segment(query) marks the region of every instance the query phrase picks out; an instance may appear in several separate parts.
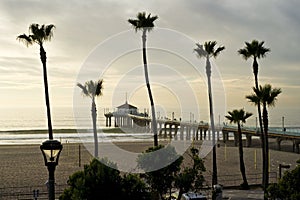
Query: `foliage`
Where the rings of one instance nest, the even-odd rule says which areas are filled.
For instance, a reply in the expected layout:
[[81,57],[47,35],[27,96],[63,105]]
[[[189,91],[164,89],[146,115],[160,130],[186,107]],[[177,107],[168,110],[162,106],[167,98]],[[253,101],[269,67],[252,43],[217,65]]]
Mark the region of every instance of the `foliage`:
[[125,174],[122,180],[122,191],[124,199],[139,200],[146,200],[151,198],[151,196],[149,190],[146,186],[146,185],[143,181],[138,175],[132,174]]
[[207,41],[209,42],[205,42],[204,45],[202,45],[198,43],[196,43],[197,48],[194,49],[194,51],[198,54],[196,55],[200,57],[198,58],[205,57],[209,57],[213,56],[215,59],[220,53],[220,52],[224,50],[226,48],[223,46],[221,46],[216,49],[215,48],[215,47],[217,43],[216,41]]
[[150,12],[146,18],[146,12],[139,12],[136,17],[136,19],[129,19],[128,22],[132,25],[136,32],[137,31],[141,29],[144,31],[148,31],[148,32],[152,30],[154,26],[154,23],[153,23],[157,18],[158,20],[158,16],[155,16],[151,17],[151,13]]
[[[146,152],[138,157],[138,166],[146,171],[145,176],[146,181],[149,185],[153,193],[159,196],[160,198],[164,199],[164,195],[170,192],[174,185],[175,179],[178,174],[180,170],[180,166],[183,160],[182,156],[178,156],[174,148],[168,145],[165,149],[162,145],[157,146],[149,148]],[[171,164],[166,167],[160,169],[159,170],[160,166],[165,166],[169,160]],[[173,162],[171,161],[176,160]]]
[[252,117],[252,113],[248,113],[248,112],[245,113],[244,109],[236,110],[236,109],[232,111],[229,111],[227,116],[225,116],[230,122],[231,123],[241,124],[241,122],[244,123],[246,122],[246,119],[250,117],[251,115]]
[[[165,147],[158,145],[160,146],[150,148],[143,154],[138,158],[138,166],[146,171],[144,178],[149,185],[151,189],[152,193],[156,194],[155,198],[166,199],[171,198],[173,193],[173,189],[177,189],[179,193],[178,199],[180,199],[182,194],[191,190],[195,190],[201,188],[204,180],[202,173],[205,169],[202,159],[198,156],[199,152],[197,149],[193,148],[191,150],[191,157],[193,161],[192,165],[185,167],[181,167],[183,159],[183,157],[178,155],[173,147],[169,145]],[[149,170],[154,169],[153,167],[157,168],[159,163],[161,167],[161,163],[166,162],[166,160],[172,162],[168,166],[154,171]]]
[[84,82],[86,83],[83,85],[79,83],[76,85],[82,89],[82,93],[83,95],[91,98],[92,99],[97,96],[101,96],[102,95],[103,85],[103,79],[96,81],[89,80],[91,81]]
[[56,27],[52,24],[48,25],[41,25],[41,26],[38,24],[31,24],[29,27],[29,35],[23,34],[18,36],[17,39],[20,41],[24,42],[26,46],[33,45],[31,44],[36,43],[39,45],[43,45],[43,42],[46,41],[51,41],[51,39],[53,36],[53,28],[55,28]]
[[68,182],[69,188],[65,189],[64,193],[60,196],[60,200],[64,200],[97,199],[138,199],[149,199],[149,193],[148,193],[144,183],[140,180],[138,176],[132,175],[121,176],[119,171],[115,169],[116,165],[110,162],[106,159],[103,159],[100,161],[94,158],[89,165],[85,165],[83,171],[77,172],[70,176]]
[[260,41],[254,40],[251,43],[247,42],[245,42],[245,47],[243,49],[239,49],[238,52],[242,57],[246,60],[251,57],[258,58],[263,58],[265,57],[267,52],[270,52],[270,49],[264,47],[264,41],[258,42]]
[[[290,200],[296,200],[300,199],[300,190],[299,192],[300,184],[300,166],[299,164],[296,168],[290,171],[286,171],[284,175],[279,181],[280,182],[272,184],[268,187],[267,191],[268,193],[268,197],[273,200],[273,199]],[[300,163],[300,160],[297,162]]]
[[203,174],[204,171],[206,171],[203,160],[199,157],[199,150],[193,147],[192,146],[191,150],[191,154],[189,154],[192,159],[192,167],[184,167],[184,168],[181,173],[179,173],[177,177],[175,182],[175,186],[179,189],[179,193],[178,198],[179,200],[181,198],[182,194],[191,191],[197,191],[201,189],[205,180]]
[[261,84],[257,90],[254,86],[253,88],[254,94],[246,96],[246,97],[249,101],[250,102],[256,105],[260,104],[261,103],[263,105],[274,106],[277,99],[277,96],[282,92],[280,88],[271,88],[273,87],[269,84],[265,84],[264,86],[261,86]]

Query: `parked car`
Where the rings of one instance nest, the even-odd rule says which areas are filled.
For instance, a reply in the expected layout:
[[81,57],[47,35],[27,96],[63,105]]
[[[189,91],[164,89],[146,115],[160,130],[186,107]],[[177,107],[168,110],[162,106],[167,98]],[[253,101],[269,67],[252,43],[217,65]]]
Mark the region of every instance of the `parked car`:
[[207,198],[204,194],[200,193],[188,192],[189,193],[184,193],[181,198],[181,200],[207,200]]

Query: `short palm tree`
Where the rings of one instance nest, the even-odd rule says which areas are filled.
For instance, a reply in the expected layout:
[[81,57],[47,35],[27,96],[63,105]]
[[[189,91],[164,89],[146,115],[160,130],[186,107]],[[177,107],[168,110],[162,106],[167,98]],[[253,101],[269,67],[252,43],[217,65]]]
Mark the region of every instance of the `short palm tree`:
[[268,168],[269,164],[269,157],[268,136],[268,124],[269,126],[268,115],[267,106],[275,106],[275,103],[277,99],[277,96],[282,92],[280,88],[272,88],[271,84],[267,84],[263,86],[259,86],[259,90],[254,87],[253,88],[254,93],[245,97],[249,100],[249,102],[256,104],[254,105],[262,105],[263,109],[263,117],[264,135],[266,143],[265,142],[265,147],[264,151],[266,162],[266,167],[263,172],[263,175],[267,175],[264,178],[264,182],[263,186],[265,191],[267,187],[269,182]]
[[29,35],[23,34],[18,36],[17,39],[20,41],[24,42],[27,47],[30,45],[36,44],[39,45],[40,49],[40,57],[43,67],[44,86],[47,115],[49,137],[49,139],[53,139],[53,135],[51,118],[50,105],[48,87],[47,71],[46,62],[47,58],[45,49],[44,49],[43,45],[45,41],[49,41],[52,39],[53,33],[53,28],[54,30],[55,26],[51,24],[49,25],[43,25],[35,24],[31,24],[29,27]]
[[[253,58],[253,65],[252,63],[254,77],[255,81],[255,88],[257,89],[259,88],[258,77],[258,63],[257,59],[264,58],[268,52],[270,52],[269,48],[264,47],[264,41],[260,42],[256,40],[254,40],[250,43],[245,41],[245,46],[243,49],[239,49],[238,52],[242,57],[246,60],[250,58]],[[258,103],[257,105],[259,123],[261,135],[261,142],[263,161],[263,171],[266,171],[268,167],[266,159],[266,154],[265,156],[264,151],[266,144],[266,140],[263,134],[262,116],[260,104]],[[266,175],[263,175],[263,179],[262,181],[264,186],[264,184]]]
[[213,185],[217,184],[217,169],[216,156],[215,135],[214,119],[213,106],[212,92],[211,85],[211,69],[210,58],[212,57],[216,58],[225,48],[224,46],[220,46],[216,50],[215,47],[217,43],[216,41],[209,41],[204,43],[204,45],[196,44],[197,48],[194,49],[194,50],[199,58],[203,58],[202,57],[206,58],[206,71],[208,82],[208,93],[209,101],[210,117],[210,121],[213,137],[213,172],[212,183]]
[[97,110],[95,100],[95,98],[102,95],[103,85],[103,80],[95,81],[95,82],[91,80],[89,81],[88,81],[83,85],[79,83],[76,85],[82,89],[82,94],[87,97],[90,97],[92,101],[91,111],[92,115],[92,119],[94,136],[94,155],[97,159],[98,157],[98,143],[97,128],[96,124],[97,118]]
[[229,111],[227,116],[225,116],[230,122],[231,123],[236,123],[238,127],[238,134],[239,148],[239,152],[240,170],[243,178],[243,182],[240,186],[244,189],[249,189],[249,187],[246,176],[244,160],[243,155],[243,151],[242,136],[241,123],[246,123],[246,119],[253,115],[252,114],[252,113],[245,112],[244,109],[239,109],[241,110],[237,110]]
[[148,73],[147,59],[146,48],[146,44],[147,32],[149,32],[154,28],[154,24],[153,22],[157,19],[158,19],[157,15],[152,17],[151,14],[148,14],[147,17],[145,12],[139,12],[136,17],[138,18],[134,19],[129,19],[128,22],[132,25],[136,32],[140,30],[142,31],[142,41],[143,55],[144,71],[146,84],[151,107],[152,119],[152,126],[154,137],[154,146],[158,146],[157,126],[156,121],[156,116],[155,111],[154,102],[150,85]]

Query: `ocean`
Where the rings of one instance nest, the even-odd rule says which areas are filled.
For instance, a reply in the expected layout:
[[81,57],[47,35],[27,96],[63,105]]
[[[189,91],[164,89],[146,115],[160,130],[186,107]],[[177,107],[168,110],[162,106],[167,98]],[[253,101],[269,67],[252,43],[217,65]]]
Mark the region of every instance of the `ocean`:
[[[40,144],[48,138],[46,112],[44,107],[6,108],[1,107],[0,110],[0,145],[13,144]],[[52,107],[52,124],[54,131],[54,139],[60,140],[62,142],[68,142],[72,143],[85,141],[93,141],[93,135],[91,130],[92,124],[89,110],[77,113],[76,118],[80,125],[75,122],[72,107]],[[151,133],[101,133],[101,129],[106,128],[105,125],[104,109],[99,108],[98,111],[97,127],[100,131],[99,136],[99,142],[114,141],[149,141],[153,140]],[[300,133],[300,125],[298,117],[286,117],[285,126],[288,131]],[[282,117],[278,114],[269,120],[272,128],[282,129]],[[249,126],[256,126],[253,118]],[[293,118],[291,125],[291,120],[286,120],[290,118]]]

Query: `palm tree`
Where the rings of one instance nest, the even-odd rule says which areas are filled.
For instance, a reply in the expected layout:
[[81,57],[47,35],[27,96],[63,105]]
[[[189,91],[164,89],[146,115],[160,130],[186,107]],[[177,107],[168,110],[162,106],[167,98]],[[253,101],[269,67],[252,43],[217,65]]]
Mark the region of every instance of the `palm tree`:
[[148,72],[147,61],[146,48],[146,44],[147,32],[149,32],[154,28],[154,24],[153,22],[159,17],[155,16],[151,17],[151,13],[146,16],[146,12],[139,12],[136,17],[138,18],[134,19],[128,19],[128,22],[132,25],[136,32],[140,30],[142,31],[142,41],[143,55],[144,71],[146,84],[151,107],[152,119],[152,127],[154,135],[154,146],[158,146],[157,126],[156,121],[154,102],[152,95],[151,87],[150,86]]
[[[266,55],[266,53],[270,52],[270,49],[264,47],[264,41],[260,42],[256,40],[254,40],[250,43],[245,41],[245,45],[246,45],[243,49],[239,49],[238,52],[242,57],[246,60],[250,58],[253,58],[253,65],[252,63],[254,77],[255,79],[255,88],[258,89],[258,64],[257,59],[264,58]],[[260,104],[258,103],[257,105],[259,123],[261,135],[261,145],[262,149],[263,165],[263,171],[267,171],[268,166],[266,162],[266,156],[268,156],[264,154],[265,150],[264,151],[266,144],[266,140],[263,133],[262,117]],[[262,182],[264,186],[266,174],[265,175],[264,173]]]
[[246,176],[244,160],[243,155],[243,149],[242,138],[241,123],[246,123],[246,119],[253,115],[252,114],[252,113],[245,112],[244,109],[239,109],[241,110],[237,110],[229,111],[227,116],[225,116],[230,122],[231,123],[236,123],[238,127],[238,132],[239,150],[240,169],[243,178],[243,182],[240,186],[244,189],[249,189],[249,187]]
[[214,119],[213,108],[213,104],[211,84],[211,70],[210,57],[212,57],[216,58],[225,48],[224,46],[220,46],[216,50],[215,47],[217,43],[216,41],[208,41],[210,42],[205,42],[204,45],[196,44],[197,48],[195,49],[194,50],[199,58],[203,58],[202,57],[206,58],[206,71],[208,82],[208,92],[209,102],[210,116],[210,120],[213,137],[213,168],[212,185],[218,184],[217,183],[217,169],[216,156],[215,135]]
[[83,85],[79,83],[76,85],[82,89],[82,94],[87,97],[90,97],[92,101],[91,111],[92,115],[92,119],[94,136],[94,155],[97,159],[98,157],[98,145],[97,128],[96,124],[97,118],[97,112],[95,100],[95,97],[100,96],[102,95],[103,85],[103,80],[95,81],[95,82],[91,80],[89,81],[88,81]]
[[277,99],[277,96],[282,92],[280,88],[272,88],[271,84],[267,84],[263,86],[260,85],[258,90],[254,86],[253,89],[254,93],[250,95],[247,95],[246,98],[252,103],[259,106],[261,105],[263,108],[263,123],[264,135],[266,143],[265,144],[265,148],[264,152],[266,161],[266,169],[264,169],[263,174],[266,174],[264,181],[265,179],[265,181],[263,185],[265,191],[266,191],[269,181],[268,170],[269,160],[268,133],[268,124],[269,126],[268,115],[267,106],[275,106],[275,103]]
[[47,41],[51,41],[53,34],[53,30],[55,27],[53,24],[47,25],[31,24],[29,27],[29,35],[23,34],[18,36],[17,39],[20,41],[24,42],[27,47],[34,44],[38,44],[40,48],[40,57],[43,67],[44,86],[45,92],[45,97],[47,114],[48,128],[49,135],[49,139],[53,139],[53,135],[51,117],[50,107],[49,96],[48,88],[47,71],[46,62],[47,58],[46,56],[46,52],[43,46],[44,42]]

